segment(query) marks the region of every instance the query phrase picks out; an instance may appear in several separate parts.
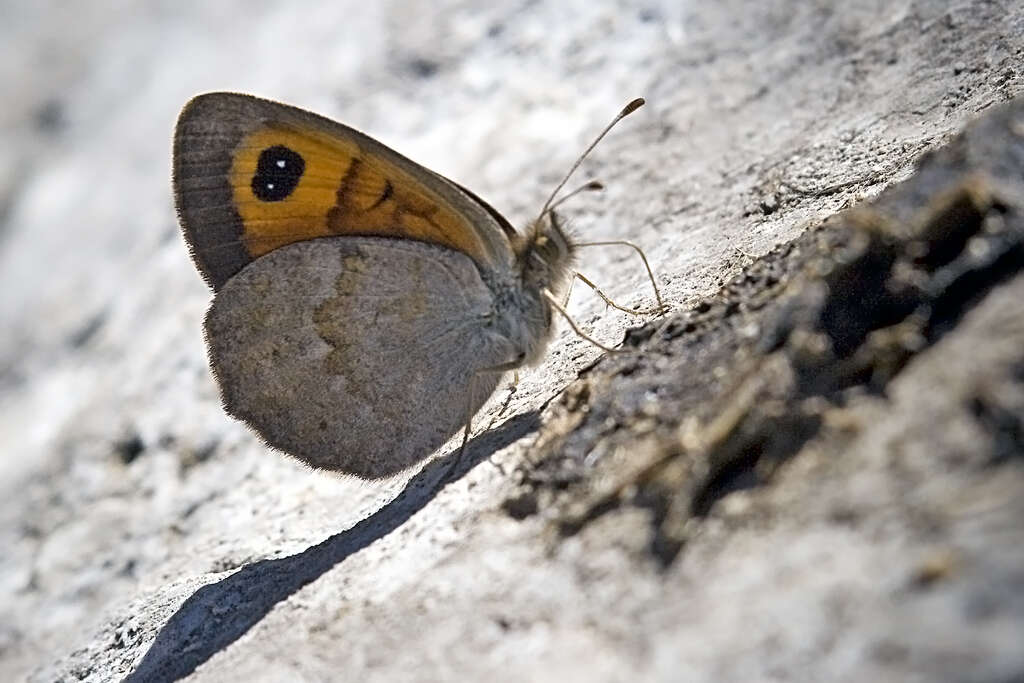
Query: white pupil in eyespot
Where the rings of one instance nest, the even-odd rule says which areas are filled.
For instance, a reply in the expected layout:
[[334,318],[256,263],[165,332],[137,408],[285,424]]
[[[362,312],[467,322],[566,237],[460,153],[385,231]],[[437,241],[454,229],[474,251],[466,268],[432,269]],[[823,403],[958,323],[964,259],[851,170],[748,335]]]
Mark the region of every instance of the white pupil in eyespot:
[[305,163],[301,155],[281,144],[263,150],[259,155],[251,182],[251,188],[256,198],[265,202],[275,202],[284,200],[295,191],[305,171]]

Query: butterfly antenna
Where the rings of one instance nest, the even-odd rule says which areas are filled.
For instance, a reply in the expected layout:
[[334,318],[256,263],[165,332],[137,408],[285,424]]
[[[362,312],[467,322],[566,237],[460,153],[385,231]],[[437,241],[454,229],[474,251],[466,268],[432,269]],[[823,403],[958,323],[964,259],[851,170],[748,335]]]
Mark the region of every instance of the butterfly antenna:
[[604,185],[599,181],[594,180],[587,183],[562,196],[558,200],[551,203],[547,210],[548,211],[552,211],[565,202],[578,194],[587,191],[599,191],[604,189]]
[[[645,104],[645,100],[641,98],[636,98],[626,105],[602,131],[577,159],[570,169],[553,191],[545,203],[540,214],[539,218],[543,218],[553,207],[553,203],[556,197],[587,156],[614,126],[622,119],[635,111]],[[580,190],[588,188],[585,186]]]

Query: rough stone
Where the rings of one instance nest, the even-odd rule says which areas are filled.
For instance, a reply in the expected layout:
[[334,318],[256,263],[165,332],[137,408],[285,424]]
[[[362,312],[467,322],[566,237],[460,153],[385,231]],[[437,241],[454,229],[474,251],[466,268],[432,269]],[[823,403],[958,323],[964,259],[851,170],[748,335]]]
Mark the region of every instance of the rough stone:
[[[1018,1],[801,3],[560,2],[502,4],[394,1],[293,6],[246,3],[22,3],[1,23],[0,316],[0,676],[3,680],[686,680],[1010,681],[1024,677],[1024,307],[1024,122],[1024,4]],[[522,226],[590,138],[630,98],[643,94],[649,104],[621,124],[584,164],[578,182],[599,178],[608,189],[565,206],[580,239],[629,239],[645,249],[671,311],[636,320],[578,287],[569,311],[591,335],[622,343],[626,353],[605,357],[563,327],[543,364],[523,374],[515,394],[500,390],[477,418],[477,432],[452,482],[438,486],[457,444],[421,469],[376,485],[314,472],[272,452],[222,412],[205,361],[199,323],[209,297],[177,233],[169,189],[170,131],[180,106],[197,91],[236,89],[281,99],[344,120],[470,188]],[[579,269],[620,304],[650,308],[653,299],[642,265],[629,249],[586,249]]]

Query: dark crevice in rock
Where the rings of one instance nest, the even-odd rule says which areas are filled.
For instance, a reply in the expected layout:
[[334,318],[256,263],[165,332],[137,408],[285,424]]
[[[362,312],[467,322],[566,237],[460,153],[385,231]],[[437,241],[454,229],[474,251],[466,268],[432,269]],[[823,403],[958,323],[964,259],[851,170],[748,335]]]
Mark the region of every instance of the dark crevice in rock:
[[[745,449],[730,446],[728,440],[707,453],[710,462],[725,462],[699,489],[692,506],[695,515],[706,514],[718,499],[736,489],[728,484],[766,462],[780,462],[794,455],[820,429],[820,421],[801,412],[801,405],[814,396],[826,399],[829,405],[844,404],[847,392],[865,389],[881,393],[911,359],[945,336],[991,290],[1024,270],[1024,216],[1019,207],[1011,208],[1011,198],[1000,199],[997,179],[974,173],[961,157],[933,156],[934,163],[959,165],[961,174],[951,188],[932,188],[933,198],[922,207],[900,206],[901,212],[913,214],[917,221],[895,221],[889,212],[903,200],[929,196],[920,186],[928,181],[927,172],[890,191],[873,206],[851,212],[834,229],[853,230],[850,248],[833,253],[813,266],[803,287],[796,287],[796,308],[789,307],[787,341],[778,352],[794,373],[794,388],[769,415],[758,406],[751,410],[743,426]],[[990,116],[1003,119],[1009,148],[1024,147],[1013,112],[1024,114],[1024,99]],[[1013,425],[1004,431],[1003,451],[1016,447]],[[1013,180],[1024,177],[1024,168],[1004,168]],[[1005,428],[1012,420],[996,416],[995,422]]]
[[999,465],[1008,461],[1024,459],[1024,362],[1020,362],[1013,370],[1005,384],[997,388],[986,388],[978,392],[970,402],[969,410],[990,437],[989,464]]
[[126,465],[130,464],[136,460],[144,451],[146,446],[140,435],[136,431],[131,431],[126,433],[115,441],[113,445],[113,451],[119,461]]
[[780,463],[799,451],[807,441],[817,433],[821,425],[820,415],[797,410],[778,414],[758,415],[739,438],[739,443],[727,445],[714,454],[717,465],[697,489],[691,504],[691,514],[699,517],[706,516],[717,501],[732,492],[756,487],[764,483],[771,473],[757,467],[762,463]]

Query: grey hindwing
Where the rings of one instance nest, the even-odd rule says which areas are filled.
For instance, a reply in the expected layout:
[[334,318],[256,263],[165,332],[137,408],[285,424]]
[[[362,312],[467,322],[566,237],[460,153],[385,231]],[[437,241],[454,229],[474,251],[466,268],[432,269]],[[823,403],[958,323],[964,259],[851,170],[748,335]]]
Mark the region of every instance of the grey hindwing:
[[[459,252],[418,242],[366,237],[332,237],[286,245],[250,263],[218,290],[205,321],[211,367],[219,383],[226,410],[255,429],[268,444],[293,455],[312,466],[374,479],[394,474],[429,456],[459,429],[493,391],[501,377],[496,373],[473,374],[479,369],[496,366],[513,359],[516,353],[510,342],[494,332],[491,324],[494,300],[472,260]],[[468,400],[471,381],[475,396]]]

